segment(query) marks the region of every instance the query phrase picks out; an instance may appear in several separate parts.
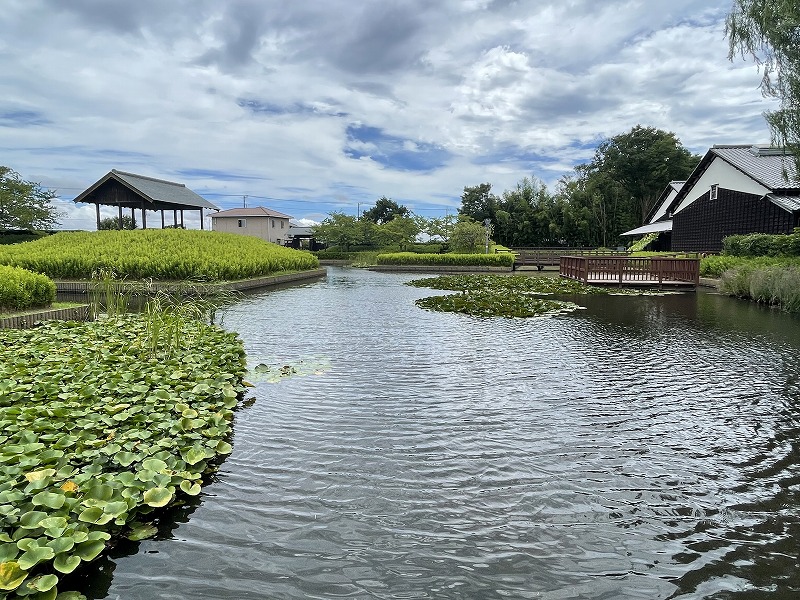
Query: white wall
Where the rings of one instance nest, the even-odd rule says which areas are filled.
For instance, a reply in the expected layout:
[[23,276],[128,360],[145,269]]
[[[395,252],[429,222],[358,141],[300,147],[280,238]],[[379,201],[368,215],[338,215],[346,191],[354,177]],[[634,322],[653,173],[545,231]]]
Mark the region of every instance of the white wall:
[[674,212],[679,212],[703,195],[708,192],[712,184],[718,184],[720,188],[739,191],[763,196],[771,191],[717,156],[715,157],[708,168],[692,188],[688,190],[688,194]]
[[[213,230],[223,232],[254,236],[260,239],[282,245],[288,239],[289,225],[289,219],[274,217],[212,217],[212,226]],[[245,227],[238,227],[238,221],[241,219],[245,221]],[[281,229],[281,222],[283,226]]]

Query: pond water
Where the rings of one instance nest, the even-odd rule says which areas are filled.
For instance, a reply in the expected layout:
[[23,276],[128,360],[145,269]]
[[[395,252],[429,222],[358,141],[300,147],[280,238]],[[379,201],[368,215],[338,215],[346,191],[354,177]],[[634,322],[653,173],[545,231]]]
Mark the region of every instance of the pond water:
[[84,591],[91,599],[454,598],[620,599],[793,598],[800,595],[800,319],[708,292],[652,297],[595,296],[573,299],[587,309],[550,319],[486,319],[425,311],[414,306],[414,299],[442,292],[403,286],[412,276],[330,267],[327,279],[250,296],[224,312],[224,326],[242,335],[252,365],[293,366],[304,374],[255,384],[255,402],[237,412],[233,452],[194,505],[173,511],[162,521],[160,538],[117,548],[89,574]]

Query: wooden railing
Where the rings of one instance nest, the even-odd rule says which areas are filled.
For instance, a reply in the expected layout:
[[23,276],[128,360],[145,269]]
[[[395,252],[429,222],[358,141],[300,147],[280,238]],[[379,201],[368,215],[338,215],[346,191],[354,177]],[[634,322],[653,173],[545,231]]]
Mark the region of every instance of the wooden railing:
[[605,249],[587,248],[545,247],[515,247],[510,249],[515,255],[515,268],[519,266],[535,266],[541,270],[543,266],[559,266],[561,256],[615,256],[626,255],[627,251],[617,251]]
[[664,257],[636,257],[622,256],[604,257],[582,256],[562,256],[560,260],[560,275],[586,283],[604,284],[631,285],[699,285],[699,259]]

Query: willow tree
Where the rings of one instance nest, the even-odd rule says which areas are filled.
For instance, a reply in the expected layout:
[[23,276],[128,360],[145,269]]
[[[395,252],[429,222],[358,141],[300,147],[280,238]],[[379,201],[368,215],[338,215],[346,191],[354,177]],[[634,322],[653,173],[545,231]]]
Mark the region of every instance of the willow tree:
[[770,127],[773,144],[786,149],[788,153],[793,154],[796,168],[800,174],[800,4],[795,0],[734,0],[732,9],[726,20],[726,35],[729,41],[729,60],[738,54],[745,58],[750,56],[763,72],[761,87],[763,95],[780,99],[780,108],[764,113]]

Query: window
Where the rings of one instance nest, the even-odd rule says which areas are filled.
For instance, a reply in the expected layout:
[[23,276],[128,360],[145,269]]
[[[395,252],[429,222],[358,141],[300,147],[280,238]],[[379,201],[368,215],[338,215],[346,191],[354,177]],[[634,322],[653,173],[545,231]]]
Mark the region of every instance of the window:
[[271,219],[271,227],[274,228],[275,228],[275,220],[273,219]]
[[238,219],[237,222],[237,226],[240,228],[245,228],[246,226],[246,219]]
[[285,228],[284,227],[284,221],[282,220],[281,219],[280,224],[281,229]]
[[710,190],[710,199],[715,201],[718,197],[718,184],[712,184]]

